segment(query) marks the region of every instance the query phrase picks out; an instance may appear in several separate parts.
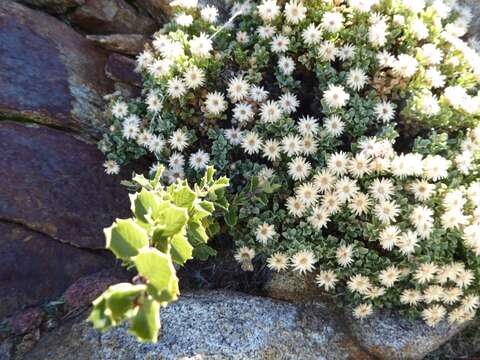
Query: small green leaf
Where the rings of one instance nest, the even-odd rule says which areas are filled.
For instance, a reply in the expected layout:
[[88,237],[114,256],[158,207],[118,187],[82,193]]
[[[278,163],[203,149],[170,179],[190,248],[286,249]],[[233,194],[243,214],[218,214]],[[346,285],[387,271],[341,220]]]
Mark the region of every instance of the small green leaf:
[[104,229],[106,240],[106,248],[110,249],[116,256],[122,259],[128,259],[138,254],[139,250],[143,248],[148,247],[149,243],[148,235],[144,229],[135,223],[133,219],[117,219],[115,223],[111,227]]
[[106,315],[106,308],[107,310],[106,301],[106,297],[105,299],[106,292],[100,296],[100,297],[93,301],[93,308],[88,318],[94,328],[101,331],[105,331],[109,329],[112,325],[112,321],[110,317]]
[[140,174],[137,174],[133,177],[132,181],[136,182],[138,184],[143,188],[145,188],[149,190],[152,189],[151,185],[149,180],[144,177],[144,176]]
[[159,204],[159,200],[157,196],[153,192],[143,189],[138,193],[129,195],[131,203],[131,209],[135,216],[142,222],[147,223],[147,219],[145,217],[150,210],[150,214],[158,210]]
[[201,221],[195,220],[194,221],[190,221],[188,225],[187,232],[189,239],[191,239],[192,243],[195,244],[206,243],[208,240],[208,236],[204,227]]
[[171,253],[173,261],[179,264],[179,265],[183,265],[186,261],[192,258],[192,254],[193,248],[185,236],[181,234],[178,234],[171,238]]
[[211,213],[213,213],[215,211],[215,207],[213,203],[209,201],[204,200],[199,203],[199,206],[203,208],[205,210]]
[[156,343],[158,338],[158,334],[160,327],[160,319],[159,315],[160,305],[156,300],[147,299],[140,308],[137,314],[133,317],[129,331],[134,335],[141,341],[147,341],[151,342]]
[[220,232],[221,228],[218,222],[217,221],[213,221],[209,223],[207,229],[207,233],[209,237],[210,238],[211,238],[216,235]]
[[191,190],[189,186],[182,186],[174,191],[172,195],[173,201],[177,206],[190,209],[193,205],[194,202],[197,197],[196,193]]
[[191,218],[194,220],[200,220],[204,218],[212,215],[212,213],[206,210],[201,206],[198,204],[197,203],[191,211]]
[[213,192],[226,187],[229,186],[229,182],[228,178],[224,177],[221,177],[215,181],[213,185],[210,186],[209,190]]
[[215,173],[215,170],[213,166],[208,166],[207,170],[205,174],[204,179],[205,179],[207,183],[209,183],[213,181],[213,177]]
[[159,186],[161,177],[164,171],[164,166],[160,165],[157,169],[153,180],[150,181],[151,186],[156,190]]
[[238,210],[236,206],[231,206],[229,210],[224,216],[225,221],[228,227],[235,227],[237,223],[238,219],[238,218],[237,214]]
[[160,225],[156,225],[153,229],[152,240],[153,245],[162,252],[166,254],[169,253],[170,249],[170,245],[169,238],[164,236],[163,235],[163,231],[165,230],[166,226],[165,224],[158,224]]
[[178,293],[178,279],[170,256],[159,251],[159,250],[152,248],[145,249],[133,258],[136,267],[139,274],[148,280],[147,289],[150,295],[160,302],[176,300]]
[[121,283],[110,287],[109,290],[109,295],[106,300],[107,300],[107,307],[110,311],[110,313],[114,323],[117,323],[121,321],[126,317],[128,317],[127,313],[134,310],[135,306],[134,302],[141,294],[145,292],[147,287],[144,285],[133,285],[129,283]]
[[155,216],[154,220],[160,224],[165,225],[165,229],[162,230],[162,235],[167,237],[172,236],[182,231],[188,220],[188,214],[187,209],[170,204],[168,207],[161,211]]
[[201,244],[193,249],[193,256],[197,259],[202,260],[200,261],[205,261],[211,256],[215,256],[217,253],[217,251],[211,247],[205,244]]

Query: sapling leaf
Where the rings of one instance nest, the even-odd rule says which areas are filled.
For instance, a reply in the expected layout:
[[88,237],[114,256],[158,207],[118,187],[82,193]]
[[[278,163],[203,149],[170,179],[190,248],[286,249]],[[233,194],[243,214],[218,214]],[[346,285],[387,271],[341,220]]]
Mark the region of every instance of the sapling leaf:
[[154,220],[165,227],[161,232],[163,236],[169,237],[181,232],[183,228],[186,224],[188,220],[188,213],[187,209],[171,204],[163,210],[159,212],[156,216]]
[[129,330],[132,334],[138,337],[142,341],[146,341],[156,343],[158,338],[158,333],[160,329],[160,318],[159,316],[160,304],[156,301],[152,299],[146,299],[140,308],[137,314],[132,318],[131,323]]
[[[147,279],[147,289],[150,295],[160,302],[167,301],[171,301],[176,299],[178,294],[178,281],[171,257],[169,254],[165,254],[154,248],[148,248],[150,249],[145,249],[132,259],[133,260],[139,274],[143,277]],[[171,283],[177,283],[175,285]]]
[[132,219],[117,219],[115,223],[111,227],[104,229],[106,240],[106,247],[114,253],[118,257],[122,259],[128,259],[138,254],[140,249],[148,247],[149,243],[147,232]]
[[180,265],[184,265],[186,261],[192,258],[192,253],[193,249],[192,245],[188,241],[184,234],[177,234],[171,238],[171,250],[172,260]]
[[156,212],[159,206],[159,198],[151,191],[145,190],[147,189],[142,189],[141,191],[135,194],[131,194],[129,195],[131,203],[131,209],[137,219],[145,223],[149,222],[146,218],[146,216],[149,212],[152,213]]
[[193,204],[197,197],[196,193],[192,190],[191,190],[189,186],[183,186],[179,188],[174,190],[172,196],[173,201],[175,204],[177,206],[189,209],[193,206]]
[[118,323],[124,319],[130,311],[134,311],[136,305],[135,302],[136,299],[145,292],[147,287],[144,285],[133,285],[129,283],[121,283],[110,287],[109,290],[110,290],[109,295],[106,299],[107,307],[109,310],[114,323]]

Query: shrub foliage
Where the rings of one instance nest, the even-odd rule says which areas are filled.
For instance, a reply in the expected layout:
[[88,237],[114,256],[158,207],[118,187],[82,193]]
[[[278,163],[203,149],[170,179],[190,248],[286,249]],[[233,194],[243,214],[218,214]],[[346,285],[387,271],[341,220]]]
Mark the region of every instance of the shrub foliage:
[[228,184],[227,178],[223,177],[215,180],[213,167],[209,167],[201,182],[192,189],[186,181],[175,183],[165,188],[160,181],[163,169],[159,167],[153,180],[149,180],[138,174],[132,181],[142,188],[130,197],[133,216],[127,219],[117,219],[110,228],[105,229],[106,247],[129,268],[135,269],[138,274],[134,279],[134,283],[122,283],[112,286],[93,302],[94,306],[89,318],[95,328],[104,331],[126,320],[130,322],[129,331],[144,341],[156,341],[160,327],[159,310],[177,298],[179,294],[179,286],[175,266],[180,266],[193,257],[204,259],[213,251],[207,244],[208,239],[217,232],[219,226],[214,219],[213,215],[216,207],[226,208],[227,204],[223,195],[223,190]]
[[473,317],[480,304],[480,184],[479,179],[480,121],[480,56],[463,40],[471,14],[451,0],[295,0],[234,3],[230,20],[222,24],[214,6],[199,8],[194,0],[173,0],[174,19],[155,34],[152,44],[138,58],[138,69],[144,80],[142,97],[129,101],[113,94],[109,111],[111,125],[99,146],[107,155],[106,171],[114,174],[123,163],[145,155],[156,158],[153,169],[160,164],[166,164],[165,179],[173,183],[178,179],[194,179],[210,164],[232,179],[229,195],[231,205],[225,219],[238,247],[236,258],[245,270],[253,270],[252,259],[258,254],[266,254],[268,266],[275,271],[317,272],[317,284],[326,290],[340,294],[345,301],[353,305],[356,318],[368,316],[375,307],[397,308],[412,316],[420,314],[431,327],[447,317],[450,322],[462,322]]

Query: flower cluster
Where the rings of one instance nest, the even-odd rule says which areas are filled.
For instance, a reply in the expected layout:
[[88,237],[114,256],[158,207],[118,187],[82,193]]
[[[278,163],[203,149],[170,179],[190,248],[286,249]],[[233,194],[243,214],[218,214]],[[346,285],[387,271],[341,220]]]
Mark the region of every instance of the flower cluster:
[[228,21],[221,21],[220,11],[212,6],[199,8],[195,0],[174,0],[175,19],[155,35],[151,45],[137,58],[137,69],[144,77],[143,97],[128,101],[117,95],[110,96],[110,126],[99,146],[107,154],[106,173],[117,174],[121,164],[144,155],[154,159],[153,170],[160,164],[168,166],[167,181],[196,177],[210,164],[232,178],[230,211],[225,220],[238,246],[235,257],[245,271],[253,270],[253,260],[259,253],[267,256],[267,266],[274,271],[316,272],[317,285],[328,291],[343,293],[346,301],[355,305],[353,316],[363,318],[379,307],[394,307],[422,317],[432,327],[445,318],[454,323],[472,318],[480,304],[480,57],[463,39],[472,15],[452,0],[295,0],[234,3]]

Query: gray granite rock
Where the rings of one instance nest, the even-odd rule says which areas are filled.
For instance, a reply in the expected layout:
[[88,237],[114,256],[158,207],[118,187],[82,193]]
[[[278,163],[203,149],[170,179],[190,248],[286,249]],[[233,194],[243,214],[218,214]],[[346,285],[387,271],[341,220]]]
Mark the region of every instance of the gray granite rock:
[[411,322],[386,312],[378,312],[370,319],[361,323],[352,319],[349,314],[337,309],[333,303],[326,298],[300,303],[290,303],[228,291],[202,291],[182,295],[180,300],[161,311],[162,332],[157,344],[138,343],[135,338],[127,333],[125,327],[115,328],[103,334],[96,332],[85,322],[63,325],[53,332],[43,336],[36,347],[25,356],[25,360],[64,359],[67,354],[77,354],[76,360],[92,359],[109,360],[176,359],[186,358],[211,359],[347,359],[420,359],[428,352],[434,350],[460,329],[443,325],[433,330],[419,322]]
[[372,354],[381,359],[422,359],[429,353],[435,350],[462,330],[468,324],[460,325],[449,325],[446,320],[434,328],[430,327],[420,320],[413,321],[401,317],[398,313],[391,311],[380,311],[376,310],[372,316],[361,322],[353,319],[349,312],[346,313],[346,321],[355,340],[361,347],[367,349]]
[[472,15],[472,20],[470,24],[469,29],[468,35],[471,37],[475,37],[480,40],[480,2],[477,0],[458,0],[458,3],[468,8],[471,12],[473,16]]
[[323,293],[319,287],[315,283],[315,274],[310,273],[302,275],[292,272],[274,272],[271,277],[264,286],[264,290],[269,297],[280,300],[291,301],[303,301],[318,295],[322,295]]
[[23,358],[27,360],[54,359],[67,359],[69,354],[76,354],[76,360],[92,359],[109,360],[177,359],[196,356],[202,359],[366,359],[372,358],[352,341],[330,310],[323,305],[301,306],[238,293],[218,291],[183,294],[182,299],[161,311],[162,333],[158,344],[143,344],[138,342],[121,327],[100,335],[84,322],[66,325],[43,337],[35,348]]
[[[446,322],[433,329],[428,326],[421,320],[411,321],[401,317],[398,313],[391,311],[375,311],[373,315],[364,321],[360,322],[352,318],[350,309],[346,309],[344,319],[349,332],[360,346],[379,358],[386,359],[421,359],[428,353],[438,348],[456,334],[463,329],[463,326],[448,326]],[[328,301],[327,295],[315,285],[314,274],[300,275],[290,272],[288,273],[274,273],[265,286],[265,290],[268,296],[277,299],[302,303],[307,301],[314,302],[323,302]]]

